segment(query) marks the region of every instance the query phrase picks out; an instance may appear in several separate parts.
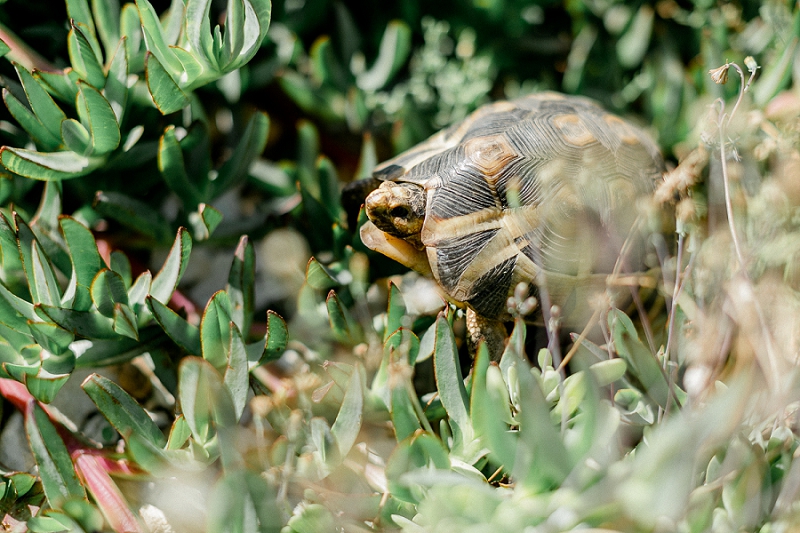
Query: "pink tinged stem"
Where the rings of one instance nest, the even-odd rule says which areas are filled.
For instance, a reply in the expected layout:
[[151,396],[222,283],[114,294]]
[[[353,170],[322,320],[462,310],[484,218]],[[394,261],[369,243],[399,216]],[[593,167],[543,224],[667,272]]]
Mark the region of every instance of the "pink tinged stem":
[[90,493],[113,530],[118,533],[144,533],[144,530],[106,469],[107,465],[102,458],[92,454],[83,454],[73,455],[76,470],[85,487]]

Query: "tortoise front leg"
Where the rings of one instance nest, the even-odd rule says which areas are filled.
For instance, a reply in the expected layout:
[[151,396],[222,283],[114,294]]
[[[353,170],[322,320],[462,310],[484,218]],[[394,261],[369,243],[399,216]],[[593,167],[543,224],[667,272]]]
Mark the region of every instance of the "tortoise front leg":
[[472,308],[468,308],[466,314],[466,321],[468,346],[470,353],[474,356],[481,341],[486,343],[492,361],[499,362],[504,350],[507,337],[507,332],[504,323],[501,321],[487,318],[475,312]]

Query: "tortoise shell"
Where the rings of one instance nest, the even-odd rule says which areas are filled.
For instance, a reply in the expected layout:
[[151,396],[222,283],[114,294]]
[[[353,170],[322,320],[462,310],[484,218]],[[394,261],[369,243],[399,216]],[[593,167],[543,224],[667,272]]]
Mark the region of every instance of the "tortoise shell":
[[637,200],[650,196],[665,167],[657,146],[640,129],[583,98],[545,93],[483,106],[461,122],[442,131],[417,146],[376,167],[373,176],[385,182],[364,202],[370,221],[361,228],[364,244],[424,273],[431,273],[451,299],[465,303],[487,318],[503,318],[508,298],[520,280],[549,293],[547,298],[568,313],[594,290],[606,290],[606,274],[616,271],[635,271],[642,267],[645,239],[637,233]]

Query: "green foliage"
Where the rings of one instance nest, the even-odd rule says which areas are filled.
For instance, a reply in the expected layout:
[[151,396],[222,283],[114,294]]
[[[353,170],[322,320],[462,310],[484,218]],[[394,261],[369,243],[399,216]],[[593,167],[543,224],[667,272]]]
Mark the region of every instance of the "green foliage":
[[[792,4],[530,2],[519,1],[366,3],[173,0],[168,3],[66,0],[66,15],[12,0],[0,3],[0,72],[6,111],[0,118],[0,381],[3,404],[0,451],[18,463],[0,471],[2,526],[13,531],[382,531],[549,530],[658,531],[789,531],[797,529],[798,437],[794,414],[800,391],[796,367],[800,318],[798,263],[797,41],[800,11]],[[366,215],[348,212],[341,182],[368,176],[380,160],[455,122],[487,101],[550,88],[593,97],[622,114],[636,113],[679,162],[657,190],[650,212],[674,206],[677,235],[653,235],[661,275],[655,287],[645,284],[628,310],[600,306],[587,332],[558,331],[557,316],[545,326],[528,324],[519,315],[531,302],[511,299],[514,327],[500,361],[492,361],[486,345],[467,353],[464,311],[441,301],[428,282],[367,251],[357,237]],[[72,409],[88,401],[88,414]]]

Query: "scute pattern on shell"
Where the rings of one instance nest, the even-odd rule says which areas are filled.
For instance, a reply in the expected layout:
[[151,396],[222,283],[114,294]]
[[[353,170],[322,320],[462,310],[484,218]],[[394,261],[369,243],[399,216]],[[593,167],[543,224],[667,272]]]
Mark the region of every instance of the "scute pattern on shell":
[[[574,289],[592,274],[611,272],[635,222],[637,200],[651,193],[665,166],[657,147],[642,131],[587,100],[548,92],[484,106],[460,123],[446,129],[416,147],[379,166],[373,175],[377,178],[418,184],[427,191],[427,211],[421,235],[434,277],[453,299],[467,303],[484,316],[497,317],[504,313],[506,298],[520,280],[538,284],[545,274],[554,281],[548,288],[558,303],[574,300]],[[640,268],[643,243],[634,241],[627,256],[630,268]]]

